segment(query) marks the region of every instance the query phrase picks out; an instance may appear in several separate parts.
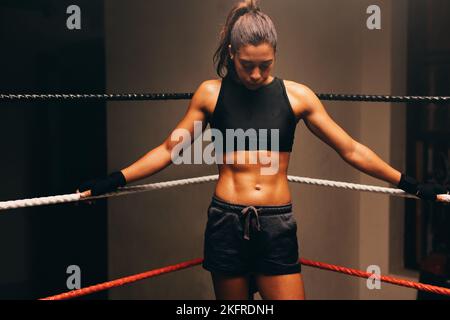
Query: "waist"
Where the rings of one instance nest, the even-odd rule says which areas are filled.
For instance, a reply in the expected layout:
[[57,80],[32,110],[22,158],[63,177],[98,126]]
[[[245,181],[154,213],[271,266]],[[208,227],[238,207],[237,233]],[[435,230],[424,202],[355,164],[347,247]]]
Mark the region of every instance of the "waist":
[[280,205],[256,205],[236,203],[232,203],[219,198],[218,196],[214,194],[211,201],[211,205],[218,207],[227,211],[228,212],[233,212],[239,214],[241,213],[243,209],[247,207],[252,206],[258,209],[259,214],[266,215],[272,215],[288,213],[292,213],[292,202],[286,204]]
[[258,205],[262,206],[277,205],[283,205],[291,202],[291,198],[287,175],[282,175],[261,177],[260,175],[246,172],[230,172],[219,170],[219,179],[215,187],[214,195],[226,202],[230,202],[240,204]]

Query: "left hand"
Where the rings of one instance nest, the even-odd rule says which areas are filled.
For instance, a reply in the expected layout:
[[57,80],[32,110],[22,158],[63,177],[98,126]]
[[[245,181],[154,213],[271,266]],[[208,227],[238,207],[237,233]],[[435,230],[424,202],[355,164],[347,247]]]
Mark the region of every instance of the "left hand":
[[408,193],[415,195],[420,198],[424,200],[431,201],[445,201],[445,196],[439,196],[442,195],[447,195],[449,192],[446,187],[438,183],[434,182],[418,183],[416,179],[403,173],[402,172],[400,182],[398,183],[398,187]]

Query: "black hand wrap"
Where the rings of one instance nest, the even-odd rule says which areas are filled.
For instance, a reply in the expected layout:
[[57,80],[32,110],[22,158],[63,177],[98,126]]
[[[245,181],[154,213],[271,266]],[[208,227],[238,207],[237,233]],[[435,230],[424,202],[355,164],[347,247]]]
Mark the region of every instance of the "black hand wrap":
[[121,171],[117,171],[119,172],[114,172],[105,178],[92,180],[85,182],[80,185],[79,190],[81,192],[88,190],[91,190],[91,195],[96,196],[115,191],[120,187],[126,186],[126,180],[124,176]]
[[418,183],[417,180],[412,177],[406,175],[402,172],[400,181],[397,187],[403,190],[408,193],[413,194],[417,196],[422,199],[426,200],[435,201],[438,194],[447,194],[447,191],[445,187],[437,183],[432,182],[422,183]]

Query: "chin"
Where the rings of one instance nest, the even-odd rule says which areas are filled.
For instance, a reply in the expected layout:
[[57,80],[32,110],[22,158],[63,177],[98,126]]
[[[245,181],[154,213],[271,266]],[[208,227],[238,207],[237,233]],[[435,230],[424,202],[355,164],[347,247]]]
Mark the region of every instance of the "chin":
[[261,85],[255,86],[257,85],[246,85],[246,88],[250,90],[255,90],[259,88],[260,86]]
[[256,89],[262,86],[264,82],[262,82],[257,84],[251,83],[247,83],[246,86],[250,89]]

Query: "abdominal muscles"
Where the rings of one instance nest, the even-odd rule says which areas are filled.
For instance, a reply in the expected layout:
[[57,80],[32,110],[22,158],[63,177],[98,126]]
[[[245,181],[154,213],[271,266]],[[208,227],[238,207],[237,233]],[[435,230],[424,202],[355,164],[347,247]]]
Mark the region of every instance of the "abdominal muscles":
[[223,155],[223,164],[219,164],[219,180],[216,186],[215,195],[221,199],[232,203],[246,205],[283,205],[291,202],[289,187],[287,179],[287,172],[290,154],[289,152],[254,151],[237,151]]

